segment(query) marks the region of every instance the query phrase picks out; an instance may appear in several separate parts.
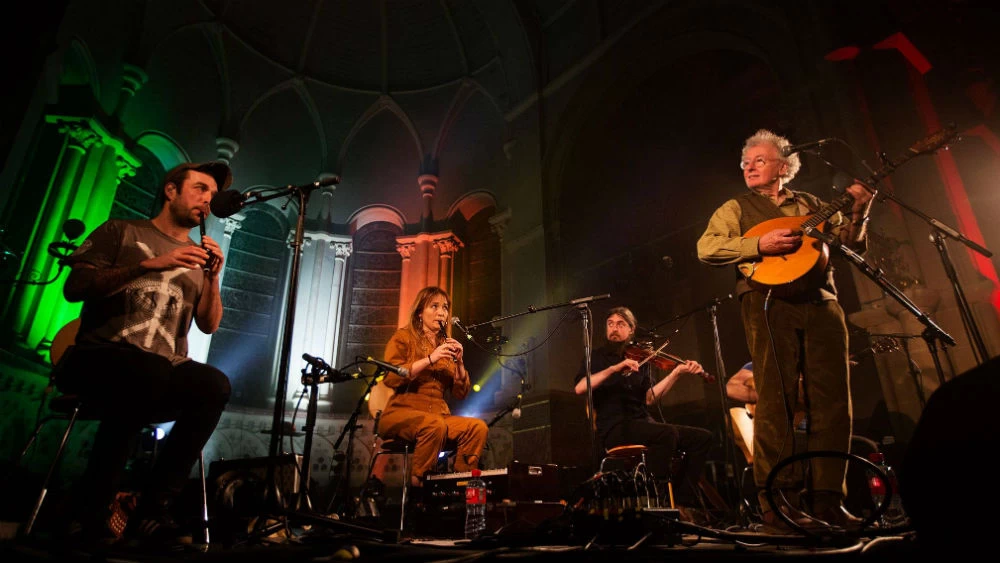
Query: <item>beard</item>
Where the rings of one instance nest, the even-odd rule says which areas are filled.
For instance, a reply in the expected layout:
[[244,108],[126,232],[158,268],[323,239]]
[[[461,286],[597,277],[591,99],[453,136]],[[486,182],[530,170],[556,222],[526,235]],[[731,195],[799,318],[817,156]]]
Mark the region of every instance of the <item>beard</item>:
[[193,216],[193,209],[184,209],[177,206],[171,206],[171,214],[175,223],[186,228],[192,229],[199,226],[201,223],[201,218]]
[[614,353],[618,355],[623,356],[625,350],[628,345],[628,340],[620,341],[609,340],[608,345]]

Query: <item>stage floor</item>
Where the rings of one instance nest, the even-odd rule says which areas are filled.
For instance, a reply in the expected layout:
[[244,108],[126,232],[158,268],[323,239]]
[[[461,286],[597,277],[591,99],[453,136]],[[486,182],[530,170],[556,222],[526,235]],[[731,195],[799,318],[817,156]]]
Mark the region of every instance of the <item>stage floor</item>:
[[177,552],[156,553],[122,545],[99,548],[83,548],[43,536],[5,540],[0,555],[4,561],[240,561],[294,561],[298,563],[322,561],[394,561],[450,563],[515,559],[574,562],[615,560],[619,562],[679,560],[696,561],[726,561],[759,558],[793,560],[819,557],[841,561],[865,559],[883,561],[910,559],[921,554],[913,531],[852,533],[830,530],[782,536],[769,535],[733,526],[725,530],[678,522],[673,514],[652,513],[633,520],[595,527],[561,518],[532,527],[503,528],[477,541],[425,536],[409,532],[400,535],[398,530],[374,528],[361,523],[336,520],[319,515],[292,515],[288,520],[289,527],[267,536],[259,532],[232,542],[219,541],[209,545],[193,544]]

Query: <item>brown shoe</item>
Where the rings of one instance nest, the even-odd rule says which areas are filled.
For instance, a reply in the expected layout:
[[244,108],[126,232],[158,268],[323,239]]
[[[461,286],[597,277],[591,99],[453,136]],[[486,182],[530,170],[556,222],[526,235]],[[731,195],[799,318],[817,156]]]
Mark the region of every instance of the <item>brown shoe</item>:
[[863,519],[853,515],[842,505],[839,504],[835,506],[827,508],[816,515],[817,519],[830,525],[836,527],[851,531],[860,530]]
[[[782,535],[797,534],[800,532],[778,515],[776,511],[767,511],[762,514],[762,523],[759,532],[772,535]],[[809,518],[792,516],[788,507],[782,507],[781,510],[785,515],[789,516],[796,525],[807,528],[812,524]]]

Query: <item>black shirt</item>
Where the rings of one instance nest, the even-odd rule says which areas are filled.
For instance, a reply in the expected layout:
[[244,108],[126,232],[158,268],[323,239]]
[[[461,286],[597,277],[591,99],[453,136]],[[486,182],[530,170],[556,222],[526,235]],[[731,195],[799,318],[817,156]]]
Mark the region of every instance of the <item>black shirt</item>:
[[[639,373],[633,372],[623,376],[621,372],[612,373],[601,385],[593,387],[593,399],[596,416],[597,433],[603,438],[616,426],[626,420],[650,420],[645,402],[646,394],[651,385],[650,366],[647,364],[640,367]],[[591,358],[591,373],[597,373],[624,360],[624,345],[619,343],[609,343],[593,351]],[[574,382],[582,380],[586,375],[586,363],[582,364]]]

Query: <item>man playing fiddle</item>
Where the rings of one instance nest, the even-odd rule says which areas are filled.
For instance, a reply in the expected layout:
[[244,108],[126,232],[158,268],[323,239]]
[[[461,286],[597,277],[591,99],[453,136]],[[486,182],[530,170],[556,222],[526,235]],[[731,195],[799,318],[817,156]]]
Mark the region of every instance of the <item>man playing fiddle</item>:
[[[662,477],[670,476],[672,461],[679,452],[685,452],[685,458],[673,480],[676,504],[686,508],[696,506],[698,497],[695,487],[700,479],[712,443],[712,433],[706,429],[654,421],[646,407],[657,403],[674,385],[683,374],[707,375],[697,361],[679,361],[663,379],[656,382],[652,376],[649,361],[640,366],[640,361],[626,356],[626,350],[632,340],[637,324],[634,314],[626,307],[615,307],[610,310],[606,319],[606,344],[592,352],[591,359],[591,385],[598,437],[602,446],[606,449],[628,444],[640,444],[649,447],[647,461],[651,474]],[[576,377],[575,393],[582,394],[587,392],[586,369],[585,363]]]

